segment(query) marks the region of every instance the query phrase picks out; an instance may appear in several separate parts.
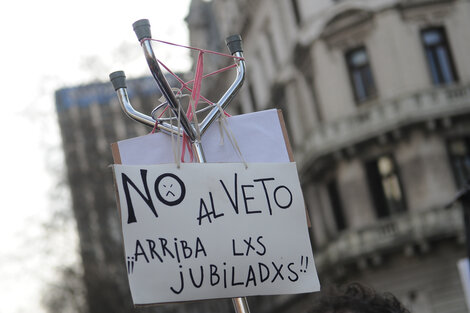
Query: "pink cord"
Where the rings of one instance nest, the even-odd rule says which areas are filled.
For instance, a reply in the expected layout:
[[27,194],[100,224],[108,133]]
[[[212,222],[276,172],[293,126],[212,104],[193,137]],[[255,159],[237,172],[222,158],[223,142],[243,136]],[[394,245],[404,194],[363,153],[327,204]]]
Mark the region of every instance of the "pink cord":
[[[201,95],[201,85],[203,79],[220,73],[236,67],[236,64],[231,65],[207,74],[203,75],[204,53],[217,55],[239,60],[244,60],[244,58],[208,50],[173,43],[161,40],[145,38],[141,41],[142,45],[144,41],[149,40],[165,44],[189,49],[199,51],[195,75],[194,79],[187,82],[185,82],[177,75],[170,70],[164,63],[157,59],[157,62],[169,72],[181,85],[180,92],[185,89],[191,92],[191,99],[194,106],[194,111],[196,111],[199,100],[201,99],[211,105],[215,104]],[[182,147],[181,162],[185,162],[184,158],[186,149],[187,147],[190,157],[190,162],[193,162],[194,158],[193,152],[191,148],[189,139],[185,132],[183,134],[183,140]],[[190,105],[186,113],[189,121],[193,119],[195,112],[192,112],[192,106]],[[155,132],[159,121],[157,120],[151,133]],[[161,117],[169,106],[167,106],[160,115],[159,117]],[[224,115],[230,117],[230,115],[224,111]],[[193,84],[193,88],[188,87],[189,84]]]
[[145,38],[141,40],[141,45],[144,41],[148,40],[157,42],[165,44],[189,49],[194,50],[201,52],[206,53],[232,58],[240,60],[244,60],[244,58],[218,52],[194,47],[177,44],[161,40],[153,39],[149,38]]

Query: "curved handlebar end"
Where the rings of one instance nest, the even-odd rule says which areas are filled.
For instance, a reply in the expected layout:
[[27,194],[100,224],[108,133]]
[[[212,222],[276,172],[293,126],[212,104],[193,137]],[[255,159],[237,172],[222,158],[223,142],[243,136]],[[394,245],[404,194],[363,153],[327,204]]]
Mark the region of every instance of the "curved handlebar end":
[[242,40],[241,36],[237,34],[238,35],[233,35],[226,38],[226,44],[229,50],[232,55],[236,53],[237,52],[243,52],[242,45]]
[[148,19],[142,19],[133,23],[133,28],[136,35],[139,41],[139,42],[146,38],[152,38],[151,33],[150,24]]
[[111,73],[109,76],[115,90],[115,91],[121,88],[127,88],[126,83],[126,77],[124,71],[118,71]]

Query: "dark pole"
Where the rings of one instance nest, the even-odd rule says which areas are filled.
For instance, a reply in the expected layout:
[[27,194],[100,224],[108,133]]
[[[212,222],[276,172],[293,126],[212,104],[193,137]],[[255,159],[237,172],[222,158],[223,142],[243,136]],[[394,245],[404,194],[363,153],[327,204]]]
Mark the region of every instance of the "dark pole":
[[462,205],[464,224],[465,239],[466,249],[467,262],[469,262],[469,272],[470,270],[470,184],[468,181],[458,192],[454,198],[446,207],[451,207],[455,202],[459,201]]
[[464,222],[464,226],[466,242],[466,246],[467,258],[470,258],[470,189],[467,185],[465,193],[462,197],[461,199],[463,214]]

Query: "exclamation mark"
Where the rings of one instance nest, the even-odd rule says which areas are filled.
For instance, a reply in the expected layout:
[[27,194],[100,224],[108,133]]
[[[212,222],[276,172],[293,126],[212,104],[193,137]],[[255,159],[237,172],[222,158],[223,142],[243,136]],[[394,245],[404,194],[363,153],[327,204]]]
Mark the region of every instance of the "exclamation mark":
[[127,266],[128,274],[132,274],[134,269],[135,260],[134,256],[130,257],[127,257]]
[[301,256],[300,272],[306,273],[307,272],[308,264],[308,257],[305,257],[305,269],[304,266],[304,256]]

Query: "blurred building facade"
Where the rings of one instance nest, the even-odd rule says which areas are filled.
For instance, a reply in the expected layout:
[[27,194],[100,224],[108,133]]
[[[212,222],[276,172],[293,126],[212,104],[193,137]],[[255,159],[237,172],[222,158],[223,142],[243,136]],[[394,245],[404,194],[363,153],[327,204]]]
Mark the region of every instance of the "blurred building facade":
[[[230,301],[224,300],[200,302],[195,304],[165,305],[137,309],[133,307],[125,264],[121,227],[115,197],[112,172],[109,167],[113,162],[110,143],[147,134],[152,130],[128,118],[123,112],[111,83],[93,83],[86,85],[61,89],[56,92],[56,106],[61,132],[72,201],[72,207],[77,225],[83,271],[83,283],[86,294],[86,313],[101,313],[108,312],[119,313],[142,312],[214,312],[221,311],[226,312],[232,310]],[[149,114],[156,105],[161,94],[153,78],[146,77],[127,80],[129,97],[134,107],[139,111]]]
[[[466,0],[266,0],[210,1],[192,0],[188,21],[191,45],[223,51],[222,39],[235,33],[242,35],[247,65],[247,80],[232,108],[233,113],[243,113],[276,107],[283,109],[312,224],[311,233],[321,283],[351,281],[356,280],[395,294],[414,312],[468,312],[456,262],[466,254],[462,210],[459,204],[444,208],[470,177],[470,3]],[[257,312],[307,312],[310,295],[252,300]],[[224,79],[206,88],[206,92],[225,89]]]

